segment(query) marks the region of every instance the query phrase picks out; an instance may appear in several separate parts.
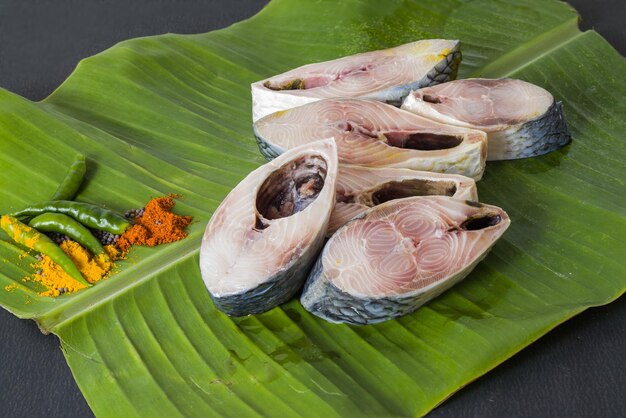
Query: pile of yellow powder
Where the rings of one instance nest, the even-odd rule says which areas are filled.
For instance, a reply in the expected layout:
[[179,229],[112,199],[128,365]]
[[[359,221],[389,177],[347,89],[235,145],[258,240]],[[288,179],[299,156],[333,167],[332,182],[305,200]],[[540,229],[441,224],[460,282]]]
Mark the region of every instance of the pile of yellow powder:
[[[77,243],[70,240],[66,240],[60,244],[61,249],[72,259],[85,279],[92,284],[106,277],[111,270],[115,267],[113,261],[119,258],[119,252],[114,246],[110,245],[104,247],[109,259],[101,254],[97,256],[93,256],[85,249]],[[30,279],[39,282],[49,289],[38,294],[42,296],[58,296],[64,293],[71,293],[79,290],[87,286],[76,281],[46,255],[42,255],[41,259],[31,265],[37,271]]]

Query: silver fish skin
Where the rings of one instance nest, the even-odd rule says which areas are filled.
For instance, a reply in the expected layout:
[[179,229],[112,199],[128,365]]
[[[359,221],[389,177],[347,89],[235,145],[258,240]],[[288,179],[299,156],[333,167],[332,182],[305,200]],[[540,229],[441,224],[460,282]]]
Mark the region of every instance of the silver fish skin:
[[291,299],[300,289],[322,245],[334,202],[338,162],[335,143],[331,138],[291,150],[253,171],[232,190],[216,210],[207,225],[200,248],[200,267],[203,280],[217,308],[231,316],[239,316],[262,313]]
[[377,323],[411,313],[467,276],[484,257],[509,226],[510,220],[506,213],[498,207],[460,200],[445,196],[422,196],[391,201],[375,207],[351,221],[336,232],[327,242],[307,280],[301,298],[301,303],[306,310],[330,322],[363,325]]
[[403,109],[440,122],[485,131],[488,136],[488,160],[505,160],[531,157],[547,153],[562,147],[571,141],[571,136],[566,123],[561,103],[555,101],[554,97],[545,89],[521,80],[511,79],[482,79],[478,78],[452,81],[432,87],[422,88],[408,95],[402,105]]
[[479,180],[484,172],[487,151],[486,134],[482,131],[442,124],[378,101],[361,99],[338,98],[321,100],[266,116],[254,123],[253,128],[260,151],[266,158],[271,159],[288,149],[323,138],[333,137],[337,144],[340,163],[373,167],[409,168],[414,170],[463,175]]
[[336,189],[336,203],[332,212],[326,236],[328,237],[354,217],[362,214],[370,208],[391,200],[414,196],[439,195],[449,196],[463,200],[478,201],[476,185],[473,179],[461,175],[445,174],[394,168],[375,168],[345,165],[339,165]]
[[272,113],[326,98],[343,97],[358,97],[382,101],[399,106],[409,91],[455,79],[461,59],[458,40],[450,40],[435,39],[418,41],[382,50],[367,52],[323,62],[305,65],[281,74],[251,84],[253,108],[253,121]]

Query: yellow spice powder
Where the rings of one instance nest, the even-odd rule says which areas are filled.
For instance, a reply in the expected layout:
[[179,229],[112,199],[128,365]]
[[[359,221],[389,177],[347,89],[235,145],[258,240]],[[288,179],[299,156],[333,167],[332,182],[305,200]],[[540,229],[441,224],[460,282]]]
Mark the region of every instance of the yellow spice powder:
[[15,290],[19,287],[15,284],[9,284],[4,287],[5,291],[10,292]]
[[[119,254],[117,250],[114,246],[106,246],[105,250],[110,258],[108,258],[101,254],[94,257],[85,249],[77,243],[70,240],[65,240],[60,246],[63,251],[70,257],[86,280],[92,284],[104,278],[111,270],[114,266],[113,261],[117,259]],[[59,266],[47,256],[43,254],[42,259],[31,265],[37,270],[32,279],[41,283],[49,289],[38,294],[42,296],[58,296],[63,293],[72,293],[84,288],[86,286],[76,281],[70,276]]]

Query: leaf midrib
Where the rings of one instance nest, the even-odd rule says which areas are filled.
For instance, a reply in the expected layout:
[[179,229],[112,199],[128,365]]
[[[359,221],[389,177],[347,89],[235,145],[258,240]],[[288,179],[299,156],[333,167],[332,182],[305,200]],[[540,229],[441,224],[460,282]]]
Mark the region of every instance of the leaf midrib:
[[538,36],[505,54],[469,75],[470,77],[500,78],[509,76],[527,66],[558,49],[573,41],[584,34],[578,27],[579,16],[575,17]]

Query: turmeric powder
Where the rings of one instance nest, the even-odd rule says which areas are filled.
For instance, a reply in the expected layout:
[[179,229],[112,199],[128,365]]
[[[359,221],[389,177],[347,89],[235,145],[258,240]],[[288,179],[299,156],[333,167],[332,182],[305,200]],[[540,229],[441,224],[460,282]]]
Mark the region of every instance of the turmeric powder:
[[175,204],[174,199],[178,195],[170,195],[151,199],[145,207],[143,214],[135,219],[135,223],[132,227],[127,229],[119,238],[116,245],[123,252],[127,252],[132,245],[156,246],[160,244],[169,243],[183,239],[187,236],[185,229],[192,221],[192,216],[183,216],[177,215],[171,212]]
[[12,283],[12,284],[7,285],[4,287],[5,291],[10,292],[14,291],[14,290],[18,289],[18,286],[16,284]]
[[[63,251],[72,259],[85,279],[92,284],[104,278],[111,270],[114,266],[111,260],[118,259],[118,252],[116,248],[112,246],[105,246],[105,250],[109,257],[109,260],[102,254],[94,257],[85,249],[77,243],[70,240],[65,240],[60,246]],[[71,293],[87,287],[85,285],[75,280],[69,275],[62,268],[46,255],[42,255],[41,259],[31,266],[37,270],[33,276],[32,280],[39,282],[48,288],[47,290],[39,293],[40,296],[58,296],[63,293]]]

